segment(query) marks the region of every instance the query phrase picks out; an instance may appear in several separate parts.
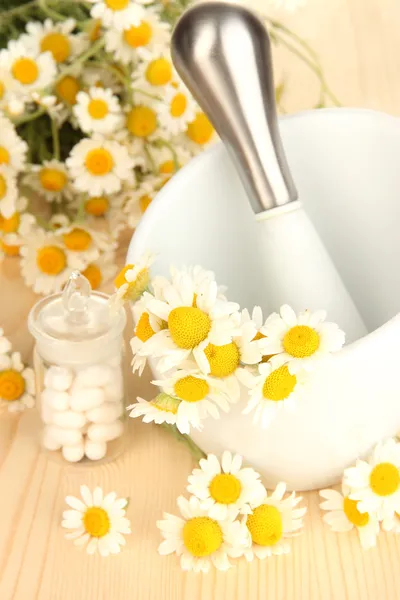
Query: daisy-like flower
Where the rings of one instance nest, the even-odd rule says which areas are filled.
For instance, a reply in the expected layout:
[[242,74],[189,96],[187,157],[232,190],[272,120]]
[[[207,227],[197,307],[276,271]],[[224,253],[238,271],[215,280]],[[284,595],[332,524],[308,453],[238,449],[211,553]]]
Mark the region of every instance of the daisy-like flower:
[[190,434],[190,427],[201,430],[202,426],[196,416],[188,418],[186,414],[182,414],[181,406],[182,404],[181,400],[162,392],[157,395],[153,400],[147,401],[140,397],[137,398],[138,402],[127,407],[130,412],[129,416],[133,418],[143,417],[143,422],[147,423],[164,424],[175,425],[181,434]]
[[85,224],[80,223],[78,224],[72,224],[65,228],[61,228],[57,230],[57,236],[59,236],[67,250],[74,255],[76,264],[79,264],[81,269],[84,268],[98,259],[101,251],[105,252],[113,249],[113,245],[108,235],[104,232],[100,231],[96,231],[90,228]]
[[136,63],[139,59],[148,60],[154,55],[162,54],[166,52],[169,44],[170,34],[170,25],[162,21],[159,16],[157,11],[151,8],[146,8],[145,14],[138,25],[130,25],[122,30],[110,28],[105,33],[105,46],[107,51],[113,54],[114,58],[124,64]]
[[16,93],[29,99],[32,92],[46,88],[54,82],[57,73],[56,64],[50,52],[38,53],[28,48],[20,40],[16,41],[9,41],[8,47],[0,52],[2,57],[0,62],[6,65],[14,81]]
[[108,134],[113,132],[123,124],[123,118],[118,98],[113,94],[111,89],[104,89],[97,87],[91,87],[88,93],[80,91],[77,95],[77,102],[73,108],[73,112],[77,119],[79,126],[84,132],[89,133],[96,132],[104,134]]
[[187,488],[188,492],[199,499],[201,508],[207,510],[210,518],[225,519],[231,511],[243,514],[248,514],[252,512],[251,505],[259,505],[265,497],[265,489],[261,482],[259,474],[251,468],[242,468],[242,458],[239,454],[233,455],[228,451],[224,451],[220,463],[215,455],[209,454],[206,459],[200,459],[200,469],[194,469],[188,480],[189,484]]
[[163,92],[163,98],[156,105],[156,111],[158,115],[160,126],[165,133],[170,136],[174,136],[186,131],[189,124],[195,120],[198,108],[193,98],[185,86],[181,82],[177,85],[167,85]]
[[218,287],[215,281],[209,282],[205,281],[200,288],[196,287],[193,280],[190,276],[182,276],[179,282],[175,282],[163,289],[164,301],[154,299],[148,302],[148,311],[166,322],[169,326],[148,340],[146,350],[156,357],[162,357],[158,364],[159,372],[165,372],[192,357],[204,373],[213,375],[208,359],[210,346],[217,348],[231,343],[232,338],[237,332],[237,327],[232,316],[239,308],[238,304],[218,299]]
[[157,114],[154,107],[155,100],[141,94],[136,94],[135,99],[136,103],[134,107],[129,106],[125,111],[126,115],[125,131],[132,136],[144,142],[151,140],[157,136],[159,132],[158,127],[159,126]]
[[16,211],[8,219],[0,215],[0,232],[2,235],[2,249],[5,254],[14,256],[19,254],[19,248],[24,242],[26,236],[31,233],[36,223],[36,219],[32,214],[25,212],[28,205],[28,200],[24,197],[19,197],[16,202]]
[[59,229],[68,227],[70,224],[70,220],[67,215],[61,213],[57,213],[53,215],[52,215],[49,220],[49,225],[55,230],[59,230]]
[[328,524],[333,532],[345,532],[350,531],[355,528],[357,530],[361,545],[365,550],[376,546],[376,539],[379,532],[379,524],[378,520],[374,514],[360,513],[357,501],[349,498],[349,488],[342,486],[342,493],[332,489],[321,490],[319,493],[324,502],[320,503],[320,508],[325,511],[330,511],[323,515],[324,522]]
[[101,488],[97,487],[91,492],[87,486],[83,485],[80,488],[81,499],[73,496],[67,496],[65,500],[70,509],[63,511],[62,527],[69,530],[65,537],[73,540],[74,544],[81,547],[86,546],[87,554],[93,554],[97,552],[103,557],[119,553],[126,542],[124,536],[131,533],[130,522],[126,515],[127,498],[118,498],[115,492],[105,494]]
[[161,182],[159,181],[157,189],[159,189],[182,167],[191,159],[191,155],[187,151],[180,147],[173,148],[168,145],[159,147],[155,145],[150,145],[149,148],[153,161],[158,171],[159,177],[161,177]]
[[81,70],[77,68],[70,72],[59,79],[56,84],[54,90],[57,97],[63,104],[67,115],[71,114],[69,112],[72,106],[74,106],[76,102],[78,92],[82,89],[82,83],[80,78],[81,74]]
[[133,80],[133,86],[156,94],[160,94],[168,84],[171,84],[176,78],[172,62],[168,51],[163,54],[152,55],[150,60],[140,62],[135,70]]
[[108,140],[98,137],[91,139],[83,139],[72,148],[70,155],[66,162],[75,186],[80,191],[87,192],[89,196],[99,196],[103,193],[107,194],[118,192],[122,186],[122,181],[133,180],[133,161],[129,155],[127,149],[116,141]]
[[23,179],[24,184],[28,186],[37,192],[49,202],[61,202],[63,198],[68,200],[72,198],[74,193],[69,176],[68,172],[64,163],[55,159],[45,160],[41,165],[31,165],[30,171]]
[[151,381],[153,384],[158,386],[166,393],[177,398],[182,401],[179,410],[180,414],[185,415],[189,421],[201,421],[209,415],[216,419],[220,417],[220,411],[229,412],[230,404],[234,399],[227,394],[223,381],[211,378],[199,371],[196,364],[188,362],[184,369],[178,369],[171,375],[163,379]]
[[288,369],[288,365],[283,357],[279,355],[271,358],[269,362],[258,364],[258,374],[254,375],[247,371],[246,374],[242,374],[241,382],[249,387],[249,400],[242,414],[248,414],[253,412],[253,422],[256,424],[260,423],[263,428],[267,428],[279,409],[286,409],[293,410],[301,388],[301,386],[304,382],[304,373],[291,374]]
[[70,62],[75,57],[83,52],[88,47],[88,42],[82,34],[72,34],[77,22],[73,19],[68,19],[55,23],[49,19],[45,19],[44,23],[40,22],[32,21],[27,24],[26,29],[27,33],[22,35],[20,39],[23,44],[37,55],[41,53],[50,52],[55,62],[59,64]]
[[67,250],[61,238],[53,233],[48,233],[39,229],[27,236],[20,250],[21,258],[21,273],[27,285],[33,288],[35,293],[47,295],[53,293],[58,292],[66,282],[74,269],[81,268],[81,261],[74,256],[74,253]]
[[174,516],[168,513],[163,514],[164,519],[157,522],[157,526],[160,530],[164,540],[160,545],[158,550],[161,555],[176,553],[180,558],[180,565],[183,570],[208,573],[211,565],[222,571],[226,571],[232,566],[229,560],[229,556],[237,556],[248,543],[248,536],[244,528],[239,521],[235,521],[236,514],[232,512],[225,520],[214,519],[209,516],[208,511],[201,508],[199,500],[193,496],[188,500],[181,496],[176,502],[183,518]]
[[114,283],[117,291],[112,300],[112,302],[120,305],[128,301],[134,302],[142,295],[149,285],[150,278],[150,274],[149,270],[155,259],[155,257],[149,252],[143,255],[139,261],[135,265],[131,264],[126,265],[117,276]]
[[290,553],[290,546],[286,540],[295,535],[303,526],[303,517],[307,511],[306,507],[296,508],[302,499],[293,492],[285,499],[286,483],[280,482],[270,496],[265,491],[265,496],[261,503],[252,507],[254,512],[246,517],[246,525],[251,537],[252,546],[243,553],[250,562],[255,556],[261,559],[274,555]]
[[379,521],[391,521],[396,513],[400,513],[400,445],[393,438],[378,444],[375,448],[369,461],[357,460],[356,465],[345,470],[343,484],[350,488],[349,499],[357,501],[357,507],[360,513],[376,514]]
[[[15,352],[11,356],[4,354],[0,354],[0,406],[7,407],[9,412],[19,412],[34,406],[35,382],[33,369],[24,367],[19,353]],[[7,345],[3,343],[4,348]]]
[[186,138],[186,147],[195,155],[212,144],[217,140],[217,136],[215,130],[206,115],[202,112],[198,110],[193,120],[188,123],[185,133],[184,138]]
[[123,210],[125,219],[129,227],[135,228],[155,196],[162,183],[160,178],[151,174],[145,176],[135,188],[125,190],[124,195],[124,201]]
[[26,159],[26,155],[28,147],[26,142],[20,138],[11,122],[7,119],[0,116],[0,127],[1,131],[0,148],[0,163],[8,166],[17,173],[21,171],[25,168]]
[[309,371],[313,369],[319,359],[342,348],[345,340],[345,335],[336,324],[325,321],[326,311],[317,311],[313,313],[305,311],[297,315],[287,304],[280,308],[280,314],[274,313],[269,316],[261,330],[266,339],[262,339],[264,354],[281,354],[288,363],[290,372],[294,374],[303,369]]
[[11,217],[16,212],[16,204],[18,192],[17,193],[16,175],[15,171],[9,166],[0,163],[0,215],[7,219]]
[[8,339],[8,338],[4,336],[4,332],[3,328],[0,327],[0,355],[7,354],[11,349],[11,343]]
[[118,30],[122,30],[132,25],[139,26],[146,14],[144,9],[138,2],[134,2],[131,0],[90,0],[93,4],[91,11],[92,18],[101,20],[102,24],[107,28],[114,28]]
[[104,284],[112,279],[116,271],[115,256],[115,251],[110,251],[108,252],[102,253],[98,259],[88,264],[88,266],[83,270],[81,272],[88,280],[91,286],[92,290],[97,290]]

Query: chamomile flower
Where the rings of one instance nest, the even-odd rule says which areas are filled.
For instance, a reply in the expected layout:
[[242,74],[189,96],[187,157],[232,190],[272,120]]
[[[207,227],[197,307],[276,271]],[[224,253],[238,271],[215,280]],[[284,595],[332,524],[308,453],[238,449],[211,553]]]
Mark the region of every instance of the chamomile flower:
[[177,429],[183,434],[190,434],[190,427],[201,430],[201,425],[198,419],[194,418],[189,419],[187,416],[181,413],[180,408],[182,403],[179,399],[164,393],[159,393],[153,400],[147,401],[140,397],[137,398],[138,402],[127,407],[130,412],[129,416],[133,418],[143,417],[143,422],[146,423],[154,422],[156,424],[160,424],[165,423],[171,425],[176,425]]
[[88,42],[82,34],[73,34],[76,24],[75,19],[68,19],[55,23],[49,19],[45,19],[44,23],[35,21],[29,22],[26,27],[27,33],[22,35],[20,39],[27,48],[38,55],[41,53],[50,52],[55,62],[61,64],[69,62],[75,57],[83,52],[88,47]]
[[116,60],[120,61],[124,64],[136,63],[139,59],[148,60],[154,55],[162,54],[167,51],[170,37],[170,25],[162,21],[157,12],[151,8],[146,8],[145,14],[139,24],[133,24],[127,27],[122,30],[113,28],[108,29],[105,33],[105,46],[107,51],[113,54]]
[[57,97],[63,104],[68,115],[70,109],[76,103],[77,95],[82,88],[82,83],[80,77],[81,73],[79,69],[74,70],[74,72],[70,72],[57,81],[55,88],[55,93]]
[[357,507],[360,513],[376,514],[379,521],[391,520],[395,513],[400,513],[400,445],[393,438],[378,444],[375,448],[369,461],[357,460],[356,465],[345,470],[343,482],[350,490],[349,499],[357,501]]
[[176,78],[172,62],[168,51],[158,55],[152,55],[151,59],[139,63],[133,77],[133,85],[138,88],[151,91],[156,94],[159,93],[164,92],[165,86],[172,83]]
[[289,371],[294,374],[303,369],[309,371],[313,369],[319,359],[342,348],[345,340],[345,335],[335,323],[325,322],[326,315],[325,311],[317,311],[313,313],[307,310],[298,315],[287,305],[283,305],[280,310],[280,314],[274,313],[268,317],[261,331],[267,338],[262,340],[264,354],[280,354],[288,361]]
[[49,220],[49,224],[52,229],[57,230],[68,227],[70,224],[70,220],[68,216],[64,214],[60,213],[55,213],[57,214],[52,215]]
[[246,525],[251,538],[252,545],[249,549],[245,549],[244,555],[248,561],[253,560],[254,556],[263,559],[272,555],[278,555],[290,552],[290,546],[286,540],[295,535],[303,526],[303,517],[307,511],[306,507],[296,508],[302,499],[293,492],[285,499],[286,484],[281,481],[269,497],[267,491],[263,500],[257,506],[253,506],[253,512],[246,517]]
[[101,251],[106,251],[112,249],[112,245],[108,235],[104,232],[100,231],[96,231],[85,224],[80,223],[78,224],[71,224],[65,228],[60,228],[57,233],[69,253],[74,255],[75,263],[80,265],[79,268],[84,268],[99,258]]
[[125,190],[124,197],[125,198],[123,210],[128,227],[135,228],[143,215],[154,198],[162,182],[160,178],[151,174],[145,176],[135,188]]
[[198,111],[192,121],[188,123],[185,133],[182,140],[190,152],[194,154],[198,153],[212,144],[218,139],[214,128],[204,112]]
[[158,527],[164,540],[160,545],[158,550],[161,555],[176,553],[180,558],[181,570],[207,573],[213,564],[220,571],[226,571],[232,566],[229,560],[229,556],[236,556],[241,552],[248,542],[248,537],[246,531],[239,521],[235,520],[236,514],[232,512],[225,520],[214,519],[209,516],[208,511],[201,508],[199,500],[193,496],[188,500],[181,496],[177,501],[178,507],[183,518],[174,516],[168,513],[163,514],[164,519],[157,522]]
[[151,140],[157,136],[159,124],[157,114],[154,108],[155,101],[148,97],[137,94],[136,105],[127,107],[126,114],[125,131],[132,136],[133,136],[143,142]]
[[102,24],[107,28],[114,28],[121,31],[130,25],[139,25],[146,14],[142,6],[138,3],[131,0],[90,0],[93,4],[91,11],[92,18],[101,20]]
[[228,413],[232,400],[228,395],[223,381],[214,379],[207,376],[200,372],[195,364],[187,364],[184,369],[178,369],[171,375],[163,379],[151,381],[153,384],[158,386],[166,393],[177,398],[182,401],[179,410],[180,414],[185,415],[189,420],[200,421],[210,415],[217,420],[220,416],[220,410]]
[[11,217],[16,212],[16,203],[18,194],[16,180],[16,173],[11,167],[0,163],[0,215],[7,219]]
[[20,250],[21,257],[21,273],[27,285],[33,288],[35,293],[47,295],[53,293],[58,292],[66,282],[73,270],[81,267],[81,261],[77,260],[72,253],[67,250],[60,236],[40,230],[36,230],[27,236]]
[[0,215],[0,232],[2,235],[2,249],[5,254],[14,255],[19,254],[19,248],[24,242],[25,237],[30,234],[35,226],[36,222],[34,215],[26,212],[28,201],[25,197],[19,197],[16,202],[16,211],[8,219]]
[[107,223],[110,234],[113,240],[117,240],[121,231],[126,227],[126,223],[124,219],[123,206],[125,198],[123,191],[112,194],[104,194],[100,196],[96,196],[83,198],[76,195],[74,200],[70,205],[77,210],[82,204],[87,224],[91,227],[98,228],[99,223],[103,222]]
[[0,144],[0,163],[8,166],[17,173],[21,171],[25,168],[26,156],[28,148],[27,144],[16,132],[14,127],[11,122],[7,119],[0,117],[0,127],[1,131]]
[[[193,280],[190,276],[182,276],[179,282],[167,286],[163,289],[164,301],[150,300],[148,304],[148,311],[168,323],[168,327],[155,335],[148,342],[148,350],[154,357],[163,357],[158,363],[159,372],[165,372],[190,358],[194,359],[204,373],[208,374],[210,370],[207,353],[211,345],[217,348],[230,343],[237,330],[232,316],[238,309],[238,304],[218,299],[218,287],[215,281],[207,282],[206,280],[200,288],[196,287]],[[203,369],[203,365],[208,366],[208,371]]]
[[167,85],[163,91],[163,98],[156,104],[156,111],[158,115],[160,126],[165,133],[170,136],[174,136],[186,131],[189,124],[195,120],[198,108],[192,96],[181,82],[177,85]]
[[9,355],[4,354],[0,355],[0,406],[3,408],[7,407],[9,412],[19,412],[34,406],[35,382],[33,369],[24,367],[19,353],[16,352]]
[[0,52],[2,58],[0,62],[6,65],[13,79],[16,93],[29,99],[32,92],[46,88],[54,82],[57,73],[56,64],[50,52],[38,53],[26,47],[24,43],[13,40],[9,42],[8,47]]
[[4,332],[3,328],[0,327],[0,355],[7,354],[11,349],[11,343],[8,339],[8,338],[4,336]]
[[65,500],[70,509],[64,511],[62,517],[62,527],[69,530],[65,537],[72,540],[76,546],[86,546],[87,554],[93,554],[97,552],[104,557],[114,554],[118,554],[126,542],[124,536],[131,533],[130,522],[126,515],[127,498],[117,498],[115,491],[105,494],[101,488],[97,487],[91,492],[87,486],[83,485],[80,488],[81,499],[73,496],[67,496]]
[[83,139],[74,146],[66,163],[75,186],[80,191],[87,192],[89,196],[98,196],[117,192],[121,189],[123,181],[132,180],[133,176],[133,161],[129,155],[127,149],[116,141],[108,140],[98,137],[91,139]]
[[249,400],[242,414],[253,413],[253,422],[256,424],[260,423],[263,428],[267,428],[279,409],[293,410],[296,402],[300,394],[301,386],[304,382],[304,373],[290,374],[286,360],[279,355],[271,358],[268,362],[259,364],[257,374],[253,375],[248,372],[242,375],[241,381],[249,388]]
[[24,184],[28,186],[39,194],[49,202],[61,202],[63,198],[68,200],[72,198],[74,193],[67,169],[64,163],[55,159],[45,160],[41,165],[32,165],[28,173],[23,180]]
[[96,132],[104,134],[110,134],[122,125],[123,119],[121,110],[117,96],[113,95],[112,90],[95,87],[91,87],[88,93],[80,91],[77,95],[77,101],[73,109],[74,114],[82,131],[89,133]]
[[116,269],[115,258],[115,254],[113,250],[108,252],[102,253],[98,259],[88,264],[88,266],[83,270],[81,272],[88,280],[91,286],[92,290],[98,290],[103,285],[108,282],[114,277]]
[[379,532],[379,524],[378,520],[374,514],[360,513],[357,501],[349,498],[349,488],[342,486],[342,493],[332,489],[321,490],[319,493],[324,502],[320,503],[320,508],[325,511],[330,511],[323,515],[323,521],[329,525],[332,531],[337,532],[346,532],[356,528],[360,540],[361,546],[366,549],[376,546],[376,539]]
[[150,274],[149,270],[155,259],[155,257],[147,251],[136,264],[128,264],[120,272],[115,280],[115,286],[117,290],[112,302],[120,305],[128,301],[134,302],[142,295],[149,285],[150,278]]
[[265,497],[265,489],[261,482],[259,474],[251,468],[242,468],[242,458],[239,454],[233,455],[228,451],[224,451],[221,463],[214,454],[209,454],[206,459],[200,459],[200,469],[195,468],[188,478],[189,485],[187,487],[188,492],[199,499],[201,508],[207,510],[210,518],[226,519],[230,511],[245,514],[252,513],[251,505],[259,505]]
[[172,149],[169,145],[159,147],[155,145],[150,145],[149,149],[153,162],[157,169],[159,177],[158,182],[158,189],[160,189],[165,183],[168,180],[182,167],[189,162],[191,158],[190,154],[182,148],[178,146],[178,147]]

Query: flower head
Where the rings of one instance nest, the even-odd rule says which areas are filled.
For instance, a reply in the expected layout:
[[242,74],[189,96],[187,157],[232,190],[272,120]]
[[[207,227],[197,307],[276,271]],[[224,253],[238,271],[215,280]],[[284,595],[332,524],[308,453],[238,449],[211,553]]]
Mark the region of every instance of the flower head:
[[97,87],[91,87],[88,92],[78,92],[77,97],[77,101],[73,108],[73,112],[82,131],[89,133],[111,134],[118,128],[122,126],[123,122],[122,114],[118,99],[110,89],[104,89]]
[[28,201],[25,197],[19,197],[16,202],[16,210],[8,219],[0,215],[0,225],[1,245],[1,249],[5,255],[12,256],[18,256],[20,247],[24,242],[26,237],[34,230],[36,223],[36,218],[31,214],[26,212]]
[[51,53],[47,52],[39,53],[32,50],[21,40],[13,41],[9,42],[7,49],[1,50],[0,55],[0,63],[4,65],[8,70],[12,78],[13,83],[14,93],[29,100],[32,92],[41,90],[47,87],[54,82],[56,74],[56,64]]
[[145,12],[142,6],[138,2],[134,2],[131,0],[90,0],[93,4],[91,11],[91,16],[95,19],[100,19],[103,25],[107,28],[114,28],[118,30],[123,30],[131,25],[140,25],[142,19],[145,18]]
[[130,412],[129,416],[133,418],[143,417],[143,422],[148,423],[153,422],[157,424],[161,424],[165,423],[171,425],[175,425],[182,434],[189,434],[191,427],[198,429],[202,427],[199,420],[181,413],[180,408],[182,404],[181,400],[162,392],[157,395],[153,400],[147,401],[140,397],[137,398],[138,402],[127,407]]
[[150,279],[150,274],[149,270],[155,258],[151,253],[147,253],[135,264],[129,264],[124,267],[115,279],[115,287],[117,288],[117,292],[111,300],[112,303],[121,304],[128,301],[134,302],[134,301],[138,300],[148,287]]
[[24,184],[28,186],[38,193],[49,202],[55,202],[60,203],[64,198],[68,200],[72,198],[73,192],[68,172],[63,162],[55,159],[45,160],[41,165],[32,165],[23,180]]
[[72,496],[67,496],[65,500],[70,509],[63,511],[62,527],[69,530],[65,537],[72,540],[76,546],[85,546],[88,554],[99,552],[101,556],[106,556],[119,553],[122,546],[126,544],[124,536],[131,533],[130,523],[126,515],[127,500],[123,498],[117,498],[116,492],[111,492],[105,495],[101,488],[97,487],[91,492],[87,486],[81,485],[80,491],[82,499]]
[[17,174],[25,168],[26,158],[28,147],[26,142],[17,134],[15,129],[11,122],[7,119],[0,117],[1,138],[0,141],[0,163],[10,167]]
[[75,29],[76,23],[74,19],[68,19],[55,23],[50,19],[46,19],[44,23],[35,21],[29,22],[26,27],[27,33],[22,35],[20,39],[28,49],[38,55],[41,53],[50,52],[54,60],[58,64],[69,63],[74,57],[82,53],[86,48],[88,44],[86,38],[81,34],[74,34],[73,31]]
[[[32,408],[34,405],[35,384],[34,373],[31,368],[24,367],[19,353],[16,352],[10,355],[6,354],[0,354],[0,404],[3,408],[7,407],[9,412],[17,412],[22,411],[26,408]],[[4,342],[4,338],[0,338],[3,342],[3,349],[8,345]]]

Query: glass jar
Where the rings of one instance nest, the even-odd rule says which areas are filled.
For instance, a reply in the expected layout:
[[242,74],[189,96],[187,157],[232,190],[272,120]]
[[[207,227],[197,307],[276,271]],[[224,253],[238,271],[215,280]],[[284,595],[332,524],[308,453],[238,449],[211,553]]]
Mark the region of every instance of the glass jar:
[[124,374],[124,353],[123,332],[126,322],[125,309],[111,310],[107,295],[92,291],[88,280],[78,272],[73,272],[63,292],[44,298],[33,307],[28,318],[29,329],[36,341],[34,353],[34,365],[36,377],[36,396],[42,424],[42,447],[70,463],[82,463],[103,462],[113,459],[122,451],[126,434]]

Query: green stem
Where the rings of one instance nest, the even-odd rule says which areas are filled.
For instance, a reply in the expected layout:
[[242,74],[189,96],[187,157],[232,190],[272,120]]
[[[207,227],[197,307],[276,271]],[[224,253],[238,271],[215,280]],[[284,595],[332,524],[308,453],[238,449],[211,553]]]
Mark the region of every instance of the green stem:
[[147,144],[145,142],[144,147],[144,152],[151,166],[152,171],[155,173],[157,172],[157,169],[153,158]]
[[46,16],[55,21],[63,21],[69,18],[59,13],[51,8],[47,5],[47,0],[39,0],[39,5],[40,9],[44,12]]
[[132,92],[139,93],[143,95],[158,101],[162,101],[162,99],[161,97],[147,92],[141,89],[137,88],[131,87]]
[[52,118],[50,116],[51,124],[51,128],[53,144],[53,151],[54,157],[56,160],[60,160],[60,143],[58,129],[56,121]]
[[77,59],[68,66],[61,71],[58,77],[54,82],[54,86],[67,75],[75,71],[76,67],[83,63],[98,52],[104,45],[105,41],[104,38],[100,38],[87,50],[83,53],[77,57]]
[[52,228],[50,225],[42,216],[35,214],[36,221],[38,225],[42,228],[46,230],[52,230]]
[[26,115],[18,119],[13,120],[14,125],[17,126],[30,122],[43,115],[46,111],[47,110],[43,107],[32,113]]
[[176,172],[180,167],[178,160],[177,152],[176,151],[172,144],[166,140],[159,138],[156,143],[161,146],[167,147],[170,151],[171,152]]
[[85,206],[86,200],[84,196],[79,204],[77,212],[75,216],[75,222],[83,222],[85,218]]
[[105,62],[95,61],[91,61],[91,65],[96,66],[103,69],[108,71],[114,75],[124,86],[126,90],[128,102],[132,102],[132,93],[131,82],[129,78],[127,77],[116,68],[112,65]]
[[31,1],[16,7],[7,10],[3,10],[2,13],[2,19],[6,20],[19,14],[31,9],[32,8],[38,5],[38,0],[31,0]]
[[166,423],[162,423],[161,427],[169,431],[175,437],[177,441],[184,443],[188,448],[195,460],[198,462],[203,458],[206,458],[206,454],[197,446],[189,436],[180,433],[175,425],[170,425]]

